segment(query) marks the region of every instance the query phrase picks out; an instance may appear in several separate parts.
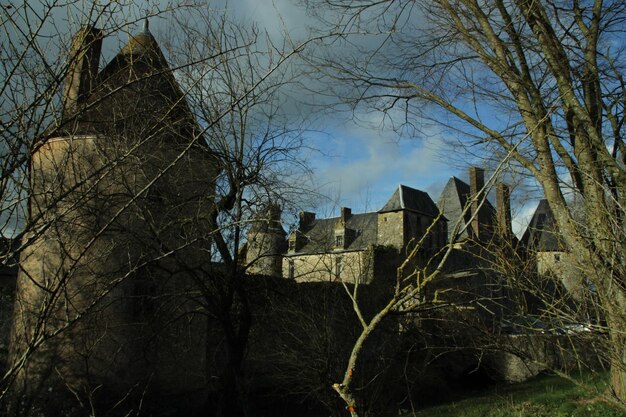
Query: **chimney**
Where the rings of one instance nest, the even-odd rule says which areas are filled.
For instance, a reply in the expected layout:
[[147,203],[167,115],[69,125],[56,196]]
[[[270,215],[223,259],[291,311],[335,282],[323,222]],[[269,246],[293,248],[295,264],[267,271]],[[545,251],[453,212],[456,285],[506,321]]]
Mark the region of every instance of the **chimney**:
[[498,183],[496,187],[496,195],[497,225],[499,235],[505,238],[511,237],[512,235],[511,215],[510,204],[510,189],[508,185],[503,183]]
[[71,47],[68,67],[65,81],[63,99],[63,108],[65,117],[75,112],[78,108],[87,98],[95,86],[95,81],[98,71],[102,41],[102,31],[91,26],[87,26],[80,29],[73,39]]
[[469,170],[470,190],[471,208],[471,214],[473,218],[471,225],[471,232],[474,239],[480,239],[480,233],[481,227],[484,227],[479,211],[479,207],[484,197],[484,191],[482,190],[484,187],[484,170],[477,167],[470,167]]
[[299,214],[299,230],[302,230],[307,227],[311,225],[311,223],[315,220],[316,214],[311,212],[301,211]]
[[342,207],[341,210],[341,215],[340,219],[341,223],[345,226],[350,218],[351,216],[351,209],[346,207]]
[[276,222],[280,223],[282,210],[280,206],[276,204],[270,204],[268,210],[268,215],[269,219],[267,219],[271,222]]
[[299,225],[297,230],[292,231],[289,237],[289,247],[288,249],[289,253],[294,253],[300,250],[306,242],[307,238],[303,232],[304,230],[308,228],[315,219],[315,213],[301,211],[299,214]]

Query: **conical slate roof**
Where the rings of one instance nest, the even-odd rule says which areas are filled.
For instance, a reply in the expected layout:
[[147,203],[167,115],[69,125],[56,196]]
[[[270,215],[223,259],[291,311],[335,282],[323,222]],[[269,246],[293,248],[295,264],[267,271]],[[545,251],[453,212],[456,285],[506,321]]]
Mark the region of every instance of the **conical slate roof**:
[[113,80],[108,80],[113,76],[121,72],[131,76],[127,79],[115,79],[115,81],[124,83],[120,87],[135,79],[145,76],[165,77],[169,80],[173,80],[170,68],[156,40],[148,28],[147,23],[142,31],[133,37],[123,46],[118,54],[103,70],[99,76],[102,82],[108,82],[111,84]]
[[412,211],[435,218],[439,215],[439,210],[433,201],[427,193],[404,185],[399,185],[399,186],[387,202],[379,212],[381,213],[404,210]]
[[558,230],[554,216],[546,199],[542,199],[539,204],[522,238],[522,242],[525,246],[535,250],[544,252],[557,251],[563,251],[562,246],[558,240]]
[[87,99],[83,110],[65,123],[61,133],[77,135],[88,135],[95,134],[108,137],[123,136],[131,141],[153,136],[157,134],[174,141],[188,142],[199,129],[182,92],[157,42],[146,26],[143,31],[131,38],[115,57],[98,73],[93,91]]
[[149,29],[149,21],[146,19],[144,23],[143,31],[138,34],[129,40],[127,44],[121,49],[120,54],[123,55],[129,55],[149,57],[154,60],[153,66],[167,68],[168,65],[155,39]]
[[282,225],[281,218],[281,210],[279,206],[272,204],[262,211],[252,220],[249,234],[262,233],[269,233],[277,235],[284,239],[287,235]]

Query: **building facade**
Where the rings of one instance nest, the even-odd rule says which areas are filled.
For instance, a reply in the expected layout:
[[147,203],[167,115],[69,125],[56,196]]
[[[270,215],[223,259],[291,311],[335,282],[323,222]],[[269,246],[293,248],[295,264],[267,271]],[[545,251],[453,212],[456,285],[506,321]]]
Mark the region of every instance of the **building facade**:
[[[37,141],[30,159],[31,191],[29,210],[31,227],[20,259],[8,357],[9,366],[17,369],[17,389],[50,405],[62,400],[61,391],[90,395],[96,392],[101,400],[143,396],[145,386],[172,396],[177,389],[200,390],[207,387],[207,349],[211,343],[206,318],[197,314],[194,278],[206,273],[218,166],[157,43],[148,28],[132,38],[104,68],[99,67],[102,33],[88,26],[74,36],[64,88],[62,120]],[[424,192],[401,184],[378,212],[356,213],[344,206],[338,217],[319,219],[311,212],[301,212],[298,227],[287,235],[282,227],[279,207],[269,205],[251,227],[247,242],[246,261],[249,273],[280,277],[300,283],[327,282],[386,286],[395,280],[397,267],[418,247],[411,261],[420,268],[449,243],[456,247],[439,285],[447,288],[450,303],[470,294],[472,298],[497,299],[493,278],[484,272],[484,244],[511,239],[508,187],[497,186],[497,209],[484,196],[484,170],[472,166],[468,184],[454,177],[446,184],[438,205]],[[522,242],[537,249],[539,273],[563,273],[561,266],[569,255],[558,246],[547,206],[542,202]]]
[[353,214],[350,208],[342,207],[340,217],[325,219],[316,219],[314,213],[301,213],[298,229],[290,233],[288,251],[282,255],[283,261],[282,276],[299,282],[330,281],[365,284],[370,284],[393,266],[400,257],[404,257],[416,245],[421,245],[418,261],[445,245],[446,222],[439,214],[439,210],[428,194],[401,184],[380,211],[367,213]]
[[[342,207],[338,217],[318,219],[315,213],[300,212],[298,227],[289,234],[286,245],[280,243],[286,234],[280,225],[280,214],[276,209],[271,217],[272,227],[253,225],[248,241],[247,263],[254,273],[278,276],[302,282],[331,281],[368,284],[383,274],[395,274],[395,270],[417,244],[420,248],[414,258],[417,263],[426,261],[448,244],[456,245],[458,250],[473,245],[482,247],[493,241],[495,237],[512,239],[509,191],[506,185],[498,183],[496,195],[498,210],[484,196],[484,170],[473,166],[469,170],[470,185],[454,176],[448,181],[437,204],[425,192],[403,185],[398,187],[379,211],[354,214],[350,208]],[[477,266],[476,262],[469,262],[464,257],[456,268]],[[269,235],[264,232],[261,239],[258,229],[274,231]]]
[[536,271],[539,277],[554,278],[571,294],[578,298],[585,292],[584,279],[580,270],[576,268],[575,255],[570,252],[560,238],[560,234],[553,214],[547,200],[541,199],[521,240],[523,245],[534,258],[533,260],[536,264]]

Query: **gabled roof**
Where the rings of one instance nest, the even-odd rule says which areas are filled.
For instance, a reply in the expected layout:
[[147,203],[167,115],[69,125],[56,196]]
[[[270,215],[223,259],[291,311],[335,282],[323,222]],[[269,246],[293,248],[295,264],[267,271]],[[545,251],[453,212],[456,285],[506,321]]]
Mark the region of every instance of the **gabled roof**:
[[[329,252],[333,250],[335,242],[335,227],[340,221],[340,217],[313,220],[306,228],[297,232],[306,235],[306,242],[301,249],[297,251],[297,254],[312,254]],[[354,238],[344,250],[362,250],[367,248],[368,246],[376,244],[378,231],[378,213],[352,214],[346,223],[345,228],[354,231]]]
[[[452,236],[456,222],[460,219],[464,209],[470,198],[470,186],[459,178],[452,176],[444,188],[438,202],[439,209],[442,210],[443,214],[448,221],[448,228],[449,238]],[[496,208],[486,199],[480,210],[480,217],[482,221],[488,221],[493,224],[496,213]],[[467,224],[470,220],[472,215],[471,210],[466,210],[463,221]],[[466,228],[458,237],[461,240],[469,238],[469,230]]]
[[563,251],[563,247],[558,240],[558,230],[554,216],[546,199],[542,199],[539,204],[522,238],[522,243],[527,247],[535,250],[544,252],[557,251]]
[[399,185],[399,186],[387,202],[379,212],[380,213],[390,212],[394,211],[407,210],[419,213],[434,218],[439,215],[439,210],[433,201],[427,193],[404,185]]

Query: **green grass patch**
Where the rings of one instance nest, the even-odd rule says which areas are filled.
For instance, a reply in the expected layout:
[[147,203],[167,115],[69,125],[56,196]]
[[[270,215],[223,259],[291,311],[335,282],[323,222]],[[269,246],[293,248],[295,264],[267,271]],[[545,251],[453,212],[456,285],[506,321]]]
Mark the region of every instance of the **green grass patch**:
[[[496,387],[476,393],[472,396],[458,401],[423,409],[413,413],[404,414],[404,417],[572,417],[626,417],[626,412],[604,402],[566,380],[555,376],[542,376],[527,382],[513,385]],[[598,388],[603,389],[604,382],[599,378],[589,381]]]

